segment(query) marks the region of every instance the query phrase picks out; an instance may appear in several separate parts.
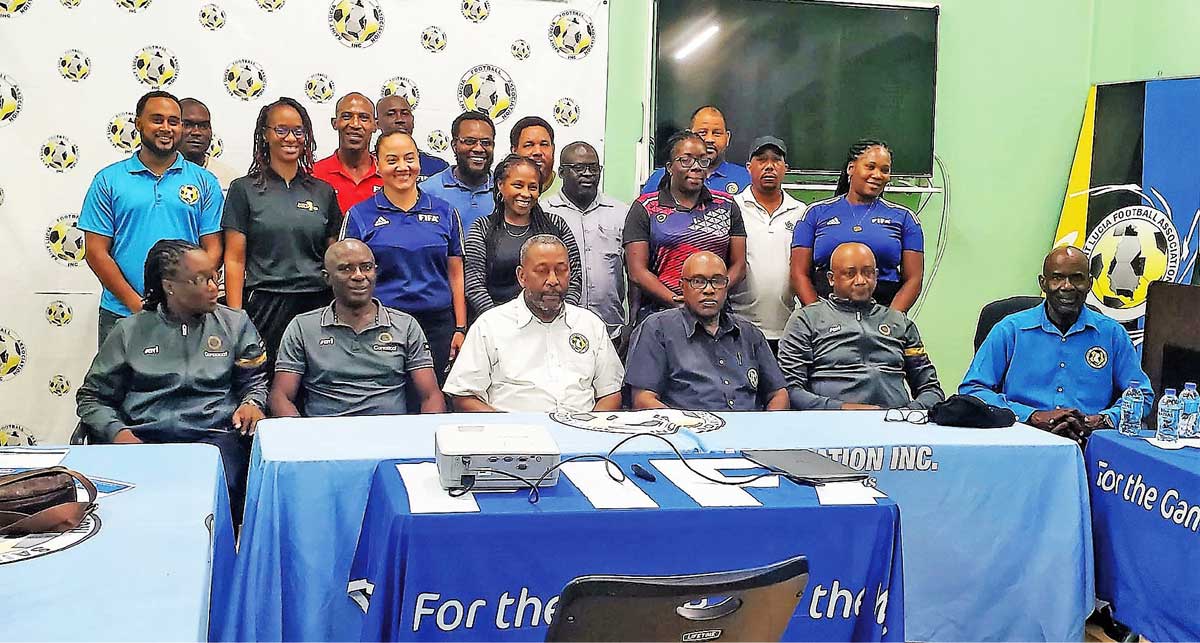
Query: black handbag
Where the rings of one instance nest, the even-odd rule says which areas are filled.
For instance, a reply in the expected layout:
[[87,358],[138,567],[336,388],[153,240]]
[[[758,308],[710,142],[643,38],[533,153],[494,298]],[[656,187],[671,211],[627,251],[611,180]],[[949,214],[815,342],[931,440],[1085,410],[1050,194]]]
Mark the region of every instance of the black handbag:
[[1016,423],[1016,416],[1010,409],[991,405],[974,396],[956,394],[934,405],[928,412],[929,421],[939,425],[972,428],[1000,428],[1012,426]]
[[[0,476],[0,536],[66,532],[79,526],[85,518],[97,508],[95,501],[98,494],[95,486],[88,478],[77,472],[60,466],[34,469],[14,474]],[[75,485],[77,480],[88,493],[88,501],[79,501]]]

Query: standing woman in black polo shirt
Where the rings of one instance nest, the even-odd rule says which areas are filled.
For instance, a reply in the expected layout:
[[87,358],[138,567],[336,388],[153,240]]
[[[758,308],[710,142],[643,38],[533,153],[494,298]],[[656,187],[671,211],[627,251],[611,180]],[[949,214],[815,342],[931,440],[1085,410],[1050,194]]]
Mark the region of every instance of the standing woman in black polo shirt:
[[231,308],[244,308],[260,333],[268,351],[268,374],[273,373],[275,359],[284,330],[296,315],[327,305],[332,297],[320,274],[324,252],[340,228],[341,216],[332,186],[311,176],[314,143],[312,124],[303,106],[291,98],[283,97],[261,109],[255,126],[252,164],[247,176],[232,181],[227,194],[222,219],[225,246],[226,301]]
[[491,214],[476,220],[466,238],[464,262],[466,295],[473,317],[515,298],[522,289],[516,278],[515,270],[520,263],[520,249],[526,240],[538,234],[550,234],[562,240],[568,251],[570,274],[566,302],[578,305],[582,292],[581,258],[577,243],[568,225],[560,216],[543,211],[538,202],[540,187],[540,168],[533,160],[511,154],[498,164],[495,170],[495,208]]

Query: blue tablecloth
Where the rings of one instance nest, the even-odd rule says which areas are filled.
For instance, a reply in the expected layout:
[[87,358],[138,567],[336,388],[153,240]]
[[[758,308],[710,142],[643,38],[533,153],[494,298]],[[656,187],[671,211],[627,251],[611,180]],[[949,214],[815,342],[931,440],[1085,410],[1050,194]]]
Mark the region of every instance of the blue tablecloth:
[[[885,423],[881,412],[817,412],[725,413],[726,427],[700,434],[709,449],[825,447],[830,455],[869,471],[904,514],[905,634],[911,640],[1079,640],[1094,603],[1093,559],[1085,473],[1080,450],[1067,440],[1021,425],[1003,429],[981,430]],[[564,453],[605,452],[624,436],[567,427],[535,414],[274,419],[261,423],[252,456],[248,501],[234,588],[223,638],[241,640],[351,639],[357,636],[361,614],[344,600],[344,590],[375,466],[383,459],[431,457],[435,427],[448,423],[509,422],[546,424]],[[646,437],[627,445],[628,451],[661,451],[665,446]],[[683,450],[696,446],[689,436],[673,435],[670,439]]]
[[[96,514],[71,534],[0,538],[0,641],[204,641],[209,639],[210,605],[224,605],[233,569],[234,546],[225,480],[217,448],[205,445],[109,445],[71,447],[61,464],[93,479],[102,494]],[[5,458],[0,449],[0,467]]]
[[[432,513],[427,501],[447,498],[440,487],[422,486],[423,474],[436,477],[436,467],[403,461],[407,476],[403,481],[395,460],[381,463],[375,473],[350,578],[352,596],[366,611],[361,636],[362,641],[544,641],[546,631],[545,612],[553,613],[555,598],[570,579],[588,574],[667,575],[726,571],[758,567],[803,554],[809,558],[809,582],[783,640],[792,641],[903,641],[903,590],[900,551],[900,511],[887,499],[859,505],[820,506],[815,490],[784,480],[766,479],[774,488],[744,488],[748,506],[703,507],[654,465],[662,456],[617,456],[616,460],[627,473],[631,462],[639,462],[656,475],[656,482],[628,478],[658,506],[632,509],[596,509],[585,494],[590,478],[562,475],[557,486],[543,491],[538,504],[530,504],[528,491],[477,494],[456,513]],[[587,463],[591,471],[599,473],[602,463]]]
[[1122,436],[1116,431],[1094,432],[1086,449],[1095,542],[1097,596],[1113,604],[1115,618],[1152,641],[1200,640],[1200,535],[1200,440],[1180,440],[1178,450],[1163,450],[1143,439]]

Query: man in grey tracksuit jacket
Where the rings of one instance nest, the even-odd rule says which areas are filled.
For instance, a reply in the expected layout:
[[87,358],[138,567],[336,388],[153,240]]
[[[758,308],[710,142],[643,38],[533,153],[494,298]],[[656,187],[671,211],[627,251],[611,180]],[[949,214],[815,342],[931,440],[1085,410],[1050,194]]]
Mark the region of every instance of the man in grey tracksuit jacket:
[[845,403],[875,405],[885,409],[896,408],[927,409],[945,398],[934,367],[927,355],[916,325],[903,314],[870,300],[863,303],[831,296],[794,311],[780,340],[778,361],[787,379],[789,398],[794,409],[841,409]]

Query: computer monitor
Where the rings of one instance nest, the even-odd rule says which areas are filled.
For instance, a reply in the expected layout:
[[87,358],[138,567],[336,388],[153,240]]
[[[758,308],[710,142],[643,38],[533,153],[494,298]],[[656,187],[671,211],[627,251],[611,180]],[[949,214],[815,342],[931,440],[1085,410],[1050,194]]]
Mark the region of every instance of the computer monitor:
[[1181,390],[1186,382],[1200,382],[1200,326],[1197,322],[1200,318],[1200,287],[1159,281],[1149,286],[1144,327],[1145,334],[1142,349],[1142,365],[1156,394],[1155,403],[1166,387]]

